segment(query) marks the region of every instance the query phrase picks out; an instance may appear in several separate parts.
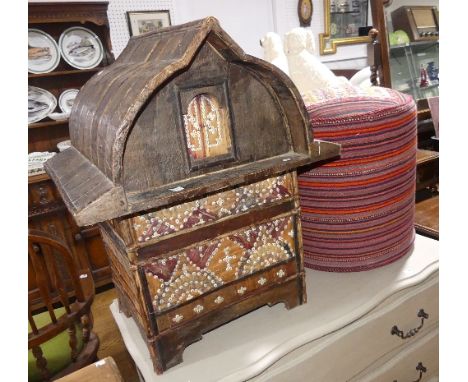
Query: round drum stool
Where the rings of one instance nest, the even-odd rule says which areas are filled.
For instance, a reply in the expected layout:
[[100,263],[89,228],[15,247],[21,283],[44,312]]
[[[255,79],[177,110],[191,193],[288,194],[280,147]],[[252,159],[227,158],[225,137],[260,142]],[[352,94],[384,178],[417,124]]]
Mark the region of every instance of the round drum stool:
[[307,105],[314,138],[342,144],[342,154],[340,159],[303,173],[299,177],[299,189],[301,209],[305,267],[327,271],[346,272],[367,270],[387,264],[396,260],[412,251],[414,239],[414,227],[417,133],[417,117],[415,103],[411,97],[390,89],[380,89],[380,96],[361,96],[333,99]]

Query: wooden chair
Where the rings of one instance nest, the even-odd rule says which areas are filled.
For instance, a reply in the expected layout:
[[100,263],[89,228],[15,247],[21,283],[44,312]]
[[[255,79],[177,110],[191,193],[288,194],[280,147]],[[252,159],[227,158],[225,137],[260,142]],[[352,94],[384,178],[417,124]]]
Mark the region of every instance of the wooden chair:
[[[100,339],[92,331],[92,317],[90,309],[94,296],[94,284],[90,270],[80,271],[68,247],[48,233],[30,229],[28,237],[29,273],[28,316],[30,328],[28,338],[28,348],[32,353],[29,374],[34,375],[34,379],[45,380],[55,379],[70,373],[95,361]],[[53,364],[49,365],[45,349],[57,356],[60,360],[54,359]],[[68,342],[68,348],[57,349],[57,339],[60,335],[61,344]],[[68,337],[68,341],[63,341],[64,336]],[[55,369],[61,364],[60,370]],[[63,368],[64,358],[66,363]]]

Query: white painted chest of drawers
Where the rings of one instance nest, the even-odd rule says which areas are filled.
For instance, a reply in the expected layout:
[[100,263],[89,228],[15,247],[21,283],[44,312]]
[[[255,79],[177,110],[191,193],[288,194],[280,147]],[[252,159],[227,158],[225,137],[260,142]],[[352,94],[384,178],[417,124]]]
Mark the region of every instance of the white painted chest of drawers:
[[[266,307],[257,310],[206,334],[203,340],[188,347],[184,354],[184,362],[158,376],[154,374],[147,349],[132,320],[119,313],[116,301],[110,306],[128,349],[146,382],[183,381],[282,381],[339,382],[344,381],[403,382],[420,380],[434,382],[438,380],[438,242],[417,235],[414,253],[386,267],[365,272],[344,274],[329,273],[307,270],[307,285],[308,303],[291,311],[286,311],[282,306]],[[401,334],[392,334],[392,330]]]

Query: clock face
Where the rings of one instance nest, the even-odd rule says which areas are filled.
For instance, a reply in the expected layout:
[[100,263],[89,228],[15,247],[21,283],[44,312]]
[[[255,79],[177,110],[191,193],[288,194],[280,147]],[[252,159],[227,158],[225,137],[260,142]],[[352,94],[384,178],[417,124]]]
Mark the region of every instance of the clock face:
[[312,1],[310,0],[299,0],[298,9],[299,13],[299,17],[301,24],[301,26],[309,26],[311,20],[313,9]]

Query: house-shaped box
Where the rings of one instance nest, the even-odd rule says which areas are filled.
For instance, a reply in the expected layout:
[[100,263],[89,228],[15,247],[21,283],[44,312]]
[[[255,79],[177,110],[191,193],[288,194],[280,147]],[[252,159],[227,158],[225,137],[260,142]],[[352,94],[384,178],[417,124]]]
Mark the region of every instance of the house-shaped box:
[[246,54],[221,28],[215,18],[210,18],[168,28],[131,38],[129,44],[115,62],[98,73],[82,88],[75,101],[69,123],[72,146],[47,162],[45,168],[57,186],[67,206],[79,225],[99,224],[108,251],[121,309],[135,319],[149,347],[156,371],[160,372],[182,361],[183,349],[207,331],[262,305],[284,302],[289,309],[306,301],[296,174],[297,167],[320,162],[339,155],[339,145],[313,140],[307,113],[299,93],[287,75],[269,63]]

